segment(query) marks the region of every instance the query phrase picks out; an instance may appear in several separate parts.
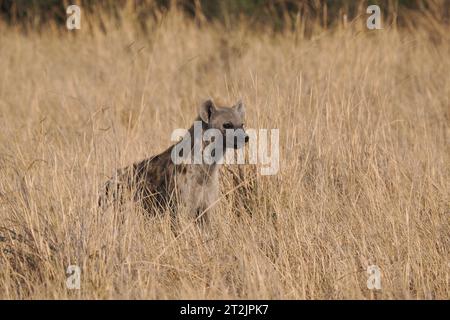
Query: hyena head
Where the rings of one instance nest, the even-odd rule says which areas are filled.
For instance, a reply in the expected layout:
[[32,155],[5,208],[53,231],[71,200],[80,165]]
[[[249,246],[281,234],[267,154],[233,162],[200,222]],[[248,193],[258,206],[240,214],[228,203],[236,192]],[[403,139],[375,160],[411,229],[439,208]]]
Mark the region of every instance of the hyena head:
[[233,107],[217,107],[212,100],[205,100],[200,107],[199,115],[201,120],[205,123],[208,129],[216,129],[220,131],[223,139],[224,148],[229,148],[240,149],[248,142],[249,138],[244,129],[245,111],[245,106],[240,99]]

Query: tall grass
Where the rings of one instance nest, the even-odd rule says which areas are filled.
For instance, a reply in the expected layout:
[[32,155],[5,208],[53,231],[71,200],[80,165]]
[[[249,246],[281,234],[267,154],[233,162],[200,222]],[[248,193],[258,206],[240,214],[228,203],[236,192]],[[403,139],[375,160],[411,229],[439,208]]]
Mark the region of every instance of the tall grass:
[[[385,24],[383,30],[365,30],[365,17],[324,30],[319,26],[312,37],[304,37],[301,21],[287,32],[250,29],[243,20],[230,27],[187,19],[176,8],[148,22],[148,33],[139,32],[134,19],[123,10],[123,23],[117,26],[106,15],[82,16],[82,29],[74,32],[50,25],[44,32],[26,34],[0,23],[0,297],[4,299],[214,298],[321,299],[449,299],[450,214],[449,81],[450,68],[449,43],[445,25],[424,23],[430,17],[415,17],[415,27],[407,31]],[[169,146],[172,129],[188,127],[195,118],[199,101],[208,96],[230,103],[241,97],[247,106],[247,128],[280,128],[280,172],[275,176],[260,176],[254,165],[223,168],[222,197],[208,233],[186,219],[178,237],[172,232],[168,217],[148,218],[130,204],[121,210],[102,211],[96,206],[99,187],[115,169],[157,153]],[[82,269],[80,290],[66,289],[67,265],[78,265]],[[377,265],[381,271],[382,290],[372,291],[366,287],[368,265]]]

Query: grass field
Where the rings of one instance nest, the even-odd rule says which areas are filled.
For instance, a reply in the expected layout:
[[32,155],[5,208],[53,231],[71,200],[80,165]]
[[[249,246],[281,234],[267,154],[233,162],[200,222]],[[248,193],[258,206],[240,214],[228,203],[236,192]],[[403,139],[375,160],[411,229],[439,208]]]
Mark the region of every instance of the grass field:
[[[450,41],[444,25],[424,23],[408,30],[385,25],[383,30],[367,30],[363,19],[304,37],[303,27],[277,33],[249,28],[243,20],[228,30],[217,24],[197,23],[174,10],[149,23],[149,34],[137,31],[131,18],[124,17],[122,25],[116,26],[106,16],[83,16],[81,30],[69,32],[64,27],[50,26],[40,33],[31,31],[26,34],[0,22],[0,299],[112,299],[222,298],[281,299],[450,299],[450,103]],[[254,165],[223,168],[222,197],[208,233],[186,220],[178,237],[172,232],[168,218],[148,218],[131,205],[121,210],[101,212],[96,203],[101,184],[118,168],[162,151],[169,146],[172,129],[190,127],[201,101],[209,96],[229,104],[241,97],[247,106],[247,128],[278,128],[280,132],[280,172],[273,176],[260,176]],[[76,264],[82,269],[80,290],[66,289],[66,268]],[[367,266],[376,264],[381,271],[381,291],[367,289]],[[105,33],[93,22],[103,18]]]

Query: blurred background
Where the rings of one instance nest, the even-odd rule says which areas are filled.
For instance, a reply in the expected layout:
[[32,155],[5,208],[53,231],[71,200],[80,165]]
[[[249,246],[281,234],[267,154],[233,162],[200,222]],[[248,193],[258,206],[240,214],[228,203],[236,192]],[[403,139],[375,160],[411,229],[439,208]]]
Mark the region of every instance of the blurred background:
[[11,24],[18,25],[24,28],[41,28],[48,24],[64,24],[66,19],[66,7],[72,4],[76,4],[82,7],[84,13],[98,13],[99,8],[103,13],[115,18],[116,23],[121,23],[122,16],[120,12],[126,9],[134,14],[135,19],[141,22],[141,27],[145,30],[145,21],[150,18],[155,18],[162,12],[166,12],[175,7],[184,11],[186,15],[201,22],[209,21],[222,23],[224,27],[232,28],[238,20],[244,19],[251,25],[268,27],[278,30],[293,28],[299,23],[303,23],[306,34],[310,34],[318,26],[327,29],[345,21],[351,21],[362,15],[366,15],[366,9],[368,5],[375,4],[380,6],[383,18],[389,25],[396,25],[406,27],[412,27],[415,23],[414,18],[419,15],[427,17],[429,24],[449,23],[450,1],[444,0],[363,0],[359,1],[345,0],[230,0],[226,1],[214,0],[105,0],[96,1],[92,0],[63,1],[59,0],[0,0],[0,12],[2,19]]

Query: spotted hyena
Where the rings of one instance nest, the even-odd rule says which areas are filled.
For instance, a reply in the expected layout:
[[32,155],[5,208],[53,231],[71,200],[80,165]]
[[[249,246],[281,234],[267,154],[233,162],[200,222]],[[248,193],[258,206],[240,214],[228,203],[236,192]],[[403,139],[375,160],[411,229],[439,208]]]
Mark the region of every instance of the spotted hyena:
[[[194,218],[202,217],[201,221],[205,221],[206,213],[210,212],[219,198],[219,169],[222,158],[227,148],[241,149],[249,139],[244,129],[245,105],[240,101],[231,107],[217,107],[212,100],[207,100],[200,105],[199,114],[194,123],[187,131],[185,136],[180,142],[176,143],[160,154],[143,160],[125,168],[119,169],[115,174],[106,184],[105,195],[100,198],[100,204],[105,204],[107,200],[112,198],[116,201],[122,197],[123,192],[129,192],[135,201],[141,204],[144,209],[151,213],[168,210],[175,216],[182,206]],[[194,132],[198,134],[199,128],[202,137],[208,131],[220,135],[219,139],[201,139],[199,144]],[[212,150],[210,160],[205,162],[204,159],[194,159],[195,155],[207,150]],[[196,153],[194,148],[199,148]]]

